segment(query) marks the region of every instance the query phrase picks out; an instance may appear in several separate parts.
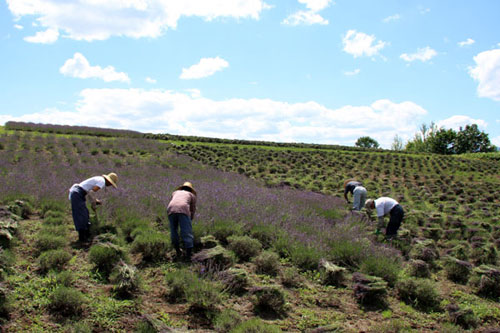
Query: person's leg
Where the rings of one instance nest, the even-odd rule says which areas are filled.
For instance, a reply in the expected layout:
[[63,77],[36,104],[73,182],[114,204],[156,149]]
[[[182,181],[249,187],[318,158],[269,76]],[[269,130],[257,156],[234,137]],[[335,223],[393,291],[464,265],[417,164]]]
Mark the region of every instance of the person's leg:
[[361,210],[365,205],[365,204],[367,197],[367,190],[363,187],[361,187],[360,192],[360,201],[359,210]]
[[393,237],[397,235],[397,232],[401,224],[401,222],[404,216],[404,212],[402,207],[398,204],[391,210],[390,215],[390,220],[386,230],[386,236],[389,237]]
[[360,209],[360,205],[361,193],[359,187],[356,187],[353,192],[353,205],[352,210],[355,210],[359,211]]
[[71,193],[70,200],[71,198],[72,215],[76,231],[79,233],[79,241],[84,242],[86,238],[86,231],[89,227],[89,212],[86,206],[85,196],[80,193],[76,191]]
[[176,251],[177,255],[181,254],[180,250],[179,241],[178,229],[179,225],[179,220],[178,218],[180,214],[172,214],[168,216],[170,227],[171,242]]
[[186,215],[182,214],[180,214],[179,221],[181,233],[181,237],[183,241],[184,245],[184,247],[186,250],[186,254],[188,258],[189,259],[191,255],[194,241],[194,238],[192,230],[192,223],[190,217]]

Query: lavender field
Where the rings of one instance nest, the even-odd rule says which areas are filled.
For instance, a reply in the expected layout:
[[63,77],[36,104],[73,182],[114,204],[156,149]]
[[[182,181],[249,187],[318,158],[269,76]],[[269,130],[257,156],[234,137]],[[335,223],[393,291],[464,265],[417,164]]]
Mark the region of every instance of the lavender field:
[[[500,319],[497,243],[498,219],[486,211],[470,212],[470,218],[483,218],[487,226],[469,224],[461,209],[454,217],[451,193],[444,193],[446,202],[440,212],[438,190],[433,190],[436,208],[423,215],[428,203],[409,210],[398,241],[390,244],[373,235],[374,224],[363,214],[352,215],[343,200],[328,191],[307,191],[283,178],[281,182],[260,181],[258,167],[238,162],[238,150],[229,148],[230,155],[218,150],[194,146],[189,149],[158,140],[116,136],[102,132],[100,136],[43,134],[30,131],[5,132],[0,138],[0,201],[6,206],[19,199],[31,206],[8,246],[0,255],[2,265],[1,284],[6,304],[2,322],[7,332],[28,331],[92,332],[123,331],[152,332],[167,329],[230,332],[311,332],[319,328],[329,331],[451,331],[492,329]],[[171,192],[185,181],[192,181],[198,193],[198,210],[193,224],[199,261],[191,264],[173,262],[166,209]],[[89,250],[75,247],[76,234],[73,230],[67,193],[72,184],[92,176],[115,171],[119,176],[119,188],[100,191],[99,196],[104,203],[93,218],[95,239]],[[414,202],[419,193],[412,184],[423,179],[411,176],[411,184],[396,180],[408,202]],[[41,241],[48,232],[60,235],[61,246],[44,245]],[[75,303],[62,302],[63,316],[55,314],[57,295],[62,292]],[[318,175],[302,175],[320,189],[331,181]],[[490,199],[477,201],[485,207],[498,209],[498,195],[492,194]],[[218,249],[217,262],[202,259],[212,249]],[[6,251],[15,258],[9,265],[2,262],[2,253]],[[289,166],[284,162],[273,165],[278,170],[294,167],[289,157]],[[377,187],[376,179],[365,169],[359,171]],[[232,164],[241,166],[232,172],[219,170]],[[340,170],[335,182],[352,175]],[[52,251],[62,251],[72,254],[67,258]],[[286,152],[297,161],[301,153]],[[117,263],[109,267],[101,265],[108,260]],[[355,158],[360,159],[366,153],[356,152]],[[489,171],[499,167],[488,162]],[[446,160],[446,170],[454,167]],[[423,180],[435,177],[428,173]],[[322,168],[309,168],[314,173]],[[264,172],[266,176],[281,174]],[[393,180],[388,173],[384,178]]]

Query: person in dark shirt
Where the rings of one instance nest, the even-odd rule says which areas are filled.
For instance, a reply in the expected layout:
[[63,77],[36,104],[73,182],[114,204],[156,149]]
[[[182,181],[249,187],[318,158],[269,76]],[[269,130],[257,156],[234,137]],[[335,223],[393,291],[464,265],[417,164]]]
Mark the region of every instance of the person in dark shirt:
[[364,207],[367,194],[367,190],[363,187],[361,182],[351,179],[344,181],[344,198],[349,204],[348,193],[351,193],[353,197],[353,204],[352,211],[360,211]]

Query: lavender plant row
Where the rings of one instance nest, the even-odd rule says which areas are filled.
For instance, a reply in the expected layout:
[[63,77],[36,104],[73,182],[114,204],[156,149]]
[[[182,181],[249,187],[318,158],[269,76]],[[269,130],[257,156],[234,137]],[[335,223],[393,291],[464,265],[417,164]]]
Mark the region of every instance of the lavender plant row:
[[259,183],[242,175],[220,171],[205,166],[188,157],[171,152],[169,144],[143,139],[120,138],[104,140],[70,137],[19,135],[2,135],[0,139],[0,185],[1,191],[0,200],[15,196],[31,196],[38,200],[48,199],[67,202],[68,189],[71,185],[92,176],[115,171],[119,176],[119,188],[104,191],[98,195],[105,201],[99,212],[100,219],[118,222],[125,216],[155,221],[166,228],[167,223],[166,208],[171,192],[187,179],[193,183],[198,193],[198,210],[194,223],[207,228],[220,220],[248,227],[261,224],[271,226],[276,230],[284,231],[288,236],[304,245],[327,254],[332,244],[340,240],[362,242],[367,255],[374,252],[391,254],[390,250],[375,246],[364,239],[363,225],[346,218],[326,218],[324,212],[338,208],[342,205],[340,199],[322,194],[295,190],[290,188],[266,188]]

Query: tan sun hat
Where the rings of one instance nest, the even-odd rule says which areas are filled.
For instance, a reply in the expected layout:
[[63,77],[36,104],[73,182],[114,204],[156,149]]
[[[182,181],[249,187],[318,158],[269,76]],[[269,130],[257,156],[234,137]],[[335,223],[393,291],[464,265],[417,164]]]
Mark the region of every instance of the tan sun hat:
[[365,207],[368,209],[372,209],[372,204],[374,204],[374,200],[373,199],[369,199],[365,201]]
[[116,184],[118,180],[118,175],[117,177],[116,173],[110,173],[107,175],[102,175],[113,187],[117,188],[117,186]]
[[184,184],[178,187],[177,190],[181,190],[183,187],[187,187],[190,188],[193,194],[197,195],[197,194],[192,184],[190,183],[192,182],[184,182]]
[[352,181],[355,181],[355,179],[349,179],[345,180],[343,186],[344,186],[344,190],[345,189],[348,183]]

